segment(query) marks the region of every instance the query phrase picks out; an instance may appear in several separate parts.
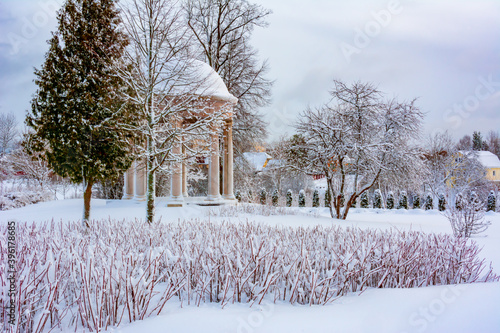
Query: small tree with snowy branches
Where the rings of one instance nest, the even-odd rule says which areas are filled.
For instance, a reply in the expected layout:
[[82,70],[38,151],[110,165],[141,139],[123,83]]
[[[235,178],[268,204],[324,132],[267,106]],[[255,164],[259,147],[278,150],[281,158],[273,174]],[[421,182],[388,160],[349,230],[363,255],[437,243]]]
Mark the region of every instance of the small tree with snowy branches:
[[483,204],[471,195],[471,200],[461,200],[461,209],[457,209],[456,207],[448,209],[444,214],[448,219],[451,225],[453,232],[456,237],[464,237],[468,238],[474,235],[484,232],[491,223],[485,220],[484,217],[485,213]]
[[[413,101],[405,102],[384,99],[382,94],[373,84],[357,82],[350,85],[334,79],[334,87],[331,93],[332,98],[329,103],[315,109],[308,108],[302,115],[296,127],[304,139],[303,147],[307,154],[305,170],[309,173],[325,175],[328,185],[328,191],[337,194],[333,198],[333,207],[329,209],[331,216],[340,219],[346,219],[350,208],[360,196],[378,183],[380,179],[388,180],[394,184],[413,183],[424,168],[420,150],[410,143],[418,139],[423,115]],[[346,202],[342,206],[342,197]]]
[[314,207],[316,208],[320,206],[319,199],[319,192],[316,188],[316,190],[314,190],[313,194],[312,203],[312,207]]
[[292,207],[293,201],[293,194],[292,190],[289,189],[286,194],[286,207]]

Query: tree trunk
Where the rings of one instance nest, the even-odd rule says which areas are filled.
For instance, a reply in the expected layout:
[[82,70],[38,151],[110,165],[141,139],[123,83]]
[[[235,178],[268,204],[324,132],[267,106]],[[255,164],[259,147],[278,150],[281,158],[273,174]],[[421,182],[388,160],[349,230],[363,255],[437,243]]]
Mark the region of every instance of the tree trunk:
[[149,224],[152,224],[154,220],[155,210],[155,172],[153,169],[154,157],[149,155],[147,162],[147,214],[146,219]]
[[82,223],[84,227],[89,227],[88,220],[89,222],[90,213],[90,209],[92,190],[93,182],[88,182],[84,193],[84,207]]

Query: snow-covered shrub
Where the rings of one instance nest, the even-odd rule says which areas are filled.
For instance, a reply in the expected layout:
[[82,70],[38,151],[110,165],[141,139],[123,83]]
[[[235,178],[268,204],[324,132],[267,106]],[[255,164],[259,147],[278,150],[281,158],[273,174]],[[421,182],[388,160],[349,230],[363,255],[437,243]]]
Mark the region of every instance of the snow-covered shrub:
[[404,191],[403,190],[400,194],[399,202],[398,205],[398,209],[408,209],[408,197],[406,192]]
[[438,197],[438,210],[441,211],[441,212],[446,210],[446,202],[445,195],[441,193]]
[[421,202],[420,195],[417,194],[413,196],[413,209],[420,209],[421,207]]
[[242,200],[242,198],[240,190],[236,190],[235,193],[235,197],[238,202],[241,202]]
[[430,210],[434,209],[433,200],[431,193],[426,196],[424,207],[425,210]]
[[382,208],[382,204],[383,200],[381,191],[379,190],[381,189],[376,189],[374,193],[373,209],[374,208]]
[[[56,222],[35,224],[18,223],[16,228],[18,246],[17,267],[20,277],[15,298],[17,324],[10,328],[15,332],[42,332],[63,328],[73,331],[101,331],[109,327],[158,315],[172,297],[184,303],[199,306],[208,303],[216,303],[223,307],[229,303],[260,303],[265,297],[294,304],[326,304],[343,295],[372,288],[408,288],[465,283],[498,281],[498,277],[478,256],[480,249],[476,243],[444,234],[427,234],[415,231],[380,230],[336,227],[295,228],[252,223],[208,222],[184,220],[180,223],[157,223],[145,226],[143,221],[96,220],[86,230],[79,222],[69,223]],[[7,222],[0,225],[0,271],[7,272]],[[0,300],[7,300],[8,280],[0,280]],[[0,309],[0,322],[5,323],[8,308],[3,305]],[[268,206],[256,206],[262,209],[276,209]]]
[[448,209],[444,215],[447,217],[451,225],[454,235],[457,237],[469,238],[473,235],[481,233],[485,231],[491,223],[484,219],[485,212],[484,211],[484,206],[479,201],[475,200],[467,201],[463,200],[460,209],[454,208]]
[[272,205],[275,207],[277,207],[279,203],[279,191],[276,189],[275,189],[272,194]]
[[293,194],[292,190],[289,189],[286,194],[286,207],[292,207],[293,201]]
[[30,191],[15,192],[11,192],[7,193],[0,197],[0,210],[7,210],[21,207],[33,204],[40,202],[49,201],[54,199],[54,193],[48,191],[44,191],[40,190],[34,191],[30,190]]
[[301,207],[305,207],[305,203],[306,199],[305,196],[305,192],[304,190],[300,190],[298,198],[298,206]]
[[247,198],[248,202],[251,202],[249,203],[253,202],[253,193],[251,189],[249,189],[247,193]]
[[487,211],[496,211],[496,197],[494,191],[491,191],[488,197],[487,202]]
[[360,207],[363,208],[369,208],[369,200],[368,193],[366,190],[361,196],[360,203]]
[[325,207],[330,208],[331,206],[331,194],[329,190],[327,189],[324,196],[324,203]]
[[340,207],[344,207],[345,205],[345,197],[343,193],[340,194],[339,203]]
[[393,209],[394,207],[394,195],[392,191],[390,191],[387,196],[386,204],[386,208],[389,209]]
[[260,190],[259,197],[260,204],[265,205],[267,201],[267,192],[265,188],[263,188]]
[[320,206],[319,199],[319,192],[316,188],[316,190],[314,190],[313,194],[312,203],[312,207],[314,207],[316,208]]

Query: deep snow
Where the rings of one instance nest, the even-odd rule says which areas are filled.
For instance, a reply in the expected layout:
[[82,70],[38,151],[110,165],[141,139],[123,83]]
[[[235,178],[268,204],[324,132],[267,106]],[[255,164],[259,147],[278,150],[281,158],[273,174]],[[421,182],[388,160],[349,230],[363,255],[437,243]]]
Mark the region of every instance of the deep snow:
[[[251,308],[246,304],[229,304],[222,310],[218,304],[205,304],[198,308],[171,301],[160,316],[129,324],[109,330],[115,332],[288,332],[500,332],[500,283],[431,287],[415,289],[370,289],[360,295],[354,294],[341,298],[326,306],[302,306],[266,301],[260,306],[255,305]],[[312,208],[292,209],[298,211],[296,215],[275,216],[252,215],[241,213],[236,217],[217,217],[217,208],[190,206],[182,208],[166,208],[164,198],[157,201],[157,217],[163,221],[175,221],[194,218],[202,220],[229,220],[236,223],[242,221],[297,227],[340,225],[382,229],[395,228],[399,230],[417,230],[430,233],[452,233],[448,221],[438,211],[352,209],[347,221],[337,221],[328,217],[328,211],[323,208],[314,214],[306,215],[307,212],[314,212]],[[82,216],[82,199],[46,202],[7,211],[0,211],[0,220],[4,222],[12,220],[22,221],[77,220]],[[92,219],[99,219],[111,217],[117,219],[142,219],[145,214],[145,203],[132,201],[109,201],[92,199]],[[500,213],[487,213],[486,218],[493,223],[484,234],[474,238],[483,248],[481,254],[487,261],[491,261],[496,273],[500,273]]]

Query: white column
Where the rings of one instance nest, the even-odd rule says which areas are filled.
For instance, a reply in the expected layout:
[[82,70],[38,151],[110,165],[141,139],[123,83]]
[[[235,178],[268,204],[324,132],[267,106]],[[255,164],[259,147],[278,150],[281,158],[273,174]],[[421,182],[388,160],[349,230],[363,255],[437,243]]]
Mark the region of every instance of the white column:
[[232,120],[227,121],[224,130],[224,154],[223,177],[223,198],[227,200],[236,200],[233,191],[233,149],[232,126],[233,125]]
[[135,169],[135,197],[134,195],[135,200],[140,201],[145,201],[146,199],[146,168],[144,164],[138,161],[134,161]]
[[211,138],[211,151],[209,167],[208,186],[208,192],[207,201],[217,201],[221,199],[220,192],[220,188],[219,173],[220,169],[219,156],[219,138],[217,130],[214,129]]
[[[167,204],[167,207],[182,207],[184,202],[182,192],[182,162],[174,162],[173,165],[173,171],[171,179],[171,195]],[[181,147],[182,143],[178,140],[176,140],[173,145],[172,152],[174,156],[180,157],[182,152],[182,148]]]
[[134,163],[136,162],[133,162],[131,167],[125,172],[124,177],[124,186],[123,195],[122,199],[126,200],[131,199],[133,199],[134,195],[135,188],[134,183]]

